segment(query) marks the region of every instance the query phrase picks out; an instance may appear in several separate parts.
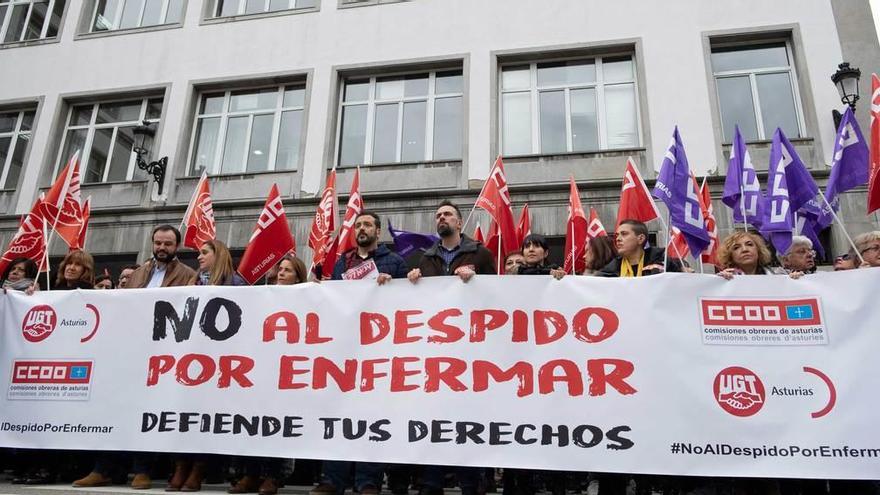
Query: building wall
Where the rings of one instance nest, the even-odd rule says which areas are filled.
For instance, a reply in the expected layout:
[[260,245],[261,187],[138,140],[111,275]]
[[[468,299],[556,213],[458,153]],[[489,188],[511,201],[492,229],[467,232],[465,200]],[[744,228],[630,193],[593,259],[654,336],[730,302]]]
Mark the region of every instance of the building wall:
[[[590,53],[611,46],[630,47],[636,59],[642,146],[633,150],[513,158],[506,161],[516,207],[528,201],[535,217],[533,229],[553,235],[564,234],[569,174],[578,179],[586,204],[597,206],[607,225],[613,221],[620,178],[627,155],[632,155],[649,180],[660,163],[674,125],[679,125],[696,175],[725,174],[727,152],[722,140],[707,45],[712,36],[773,32],[789,32],[795,55],[807,137],[796,142],[804,158],[820,177],[831,161],[834,133],[829,110],[839,107],[839,98],[828,78],[843,58],[867,65],[880,59],[866,1],[799,0],[720,2],[681,0],[674,2],[559,0],[538,3],[525,0],[416,0],[341,8],[339,0],[319,0],[316,8],[298,12],[204,21],[209,6],[198,0],[187,0],[182,25],[95,34],[80,34],[89,23],[93,2],[70,0],[58,41],[0,49],[0,66],[7,75],[0,77],[0,107],[31,100],[38,104],[38,117],[24,171],[16,191],[0,191],[0,242],[6,243],[17,225],[17,216],[29,210],[40,188],[48,186],[58,161],[61,132],[69,103],[93,95],[140,94],[149,89],[164,94],[164,107],[157,138],[158,155],[171,158],[162,197],[150,182],[84,185],[83,196],[93,196],[92,232],[87,248],[99,255],[126,252],[142,257],[149,252],[147,227],[161,221],[179,222],[197,179],[184,177],[191,138],[197,88],[228,82],[243,83],[303,76],[307,84],[305,134],[300,171],[231,175],[213,179],[220,238],[243,248],[270,185],[277,182],[286,201],[299,244],[303,244],[327,168],[334,163],[340,75],[451,62],[463,66],[465,83],[464,150],[462,161],[366,167],[361,172],[366,205],[389,215],[397,228],[430,231],[430,211],[438,199],[447,196],[471,205],[498,149],[498,61],[542,54]],[[844,201],[844,215],[858,217],[859,195]],[[760,167],[766,167],[766,145],[758,144],[752,154]],[[340,169],[339,192],[347,192],[352,172]],[[64,252],[56,242],[53,252]]]

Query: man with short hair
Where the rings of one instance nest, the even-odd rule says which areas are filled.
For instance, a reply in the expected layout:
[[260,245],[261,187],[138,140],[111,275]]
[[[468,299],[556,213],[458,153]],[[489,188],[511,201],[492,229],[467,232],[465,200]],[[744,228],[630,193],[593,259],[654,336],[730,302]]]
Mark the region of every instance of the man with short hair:
[[138,269],[140,265],[128,265],[123,267],[120,273],[117,285],[117,288],[126,288],[134,271]]
[[435,214],[436,230],[441,239],[424,252],[417,268],[410,271],[407,276],[410,281],[415,283],[422,277],[454,275],[459,277],[462,281],[467,282],[476,274],[496,274],[495,264],[491,252],[480,243],[468,237],[461,232],[463,222],[461,213],[458,207],[448,200],[443,200],[438,207]]
[[618,254],[616,258],[595,274],[599,276],[610,277],[639,277],[657,274],[665,272],[681,272],[681,261],[676,259],[668,259],[664,268],[665,249],[656,247],[645,247],[648,239],[648,230],[645,224],[637,220],[628,219],[620,222],[615,235],[615,246]]
[[[195,275],[195,271],[177,260],[176,253],[181,241],[181,234],[177,228],[167,224],[155,227],[151,234],[153,258],[133,270],[124,286],[126,288],[145,288],[186,286]],[[125,454],[117,452],[108,452],[99,456],[92,471],[87,476],[73,482],[73,486],[79,488],[90,488],[111,485],[113,481],[112,474],[118,469]],[[149,473],[154,455],[134,452],[132,456],[134,461],[133,471],[135,475],[131,483],[132,489],[149,489],[153,486]]]
[[[858,252],[864,261],[858,267],[863,268],[876,267],[880,266],[880,231],[871,231],[856,236],[853,241]],[[859,257],[854,250],[851,249],[850,256],[855,263],[859,263]]]
[[813,248],[812,242],[807,236],[792,236],[792,242],[786,254],[782,256],[782,266],[789,272],[813,273],[816,269],[815,252]]
[[[442,200],[435,213],[436,230],[440,238],[436,243],[424,252],[417,268],[412,269],[406,276],[414,285],[421,277],[444,276],[457,276],[464,282],[468,282],[477,274],[496,274],[495,264],[491,252],[480,243],[470,238],[462,233],[462,215],[458,207],[448,200]],[[421,495],[444,495],[445,475],[452,468],[444,466],[426,465],[422,467],[422,480]],[[463,495],[476,495],[480,482],[480,468],[459,466],[454,468],[459,485]]]
[[[346,280],[375,279],[378,285],[382,285],[394,278],[403,278],[407,276],[406,264],[403,258],[378,242],[381,229],[381,221],[378,215],[372,211],[364,210],[355,217],[353,228],[357,247],[341,254],[334,267],[332,280]],[[354,464],[354,488],[361,495],[376,495],[380,492],[383,480],[384,464],[371,462],[324,461],[322,482],[311,491],[311,495],[343,495],[350,482],[350,475]]]
[[334,266],[332,280],[348,280],[366,278],[375,278],[378,284],[382,285],[393,278],[403,278],[407,276],[406,264],[403,258],[378,242],[381,229],[381,221],[378,215],[371,211],[364,210],[356,216],[353,226],[357,247],[341,255]]
[[181,241],[181,234],[177,228],[167,224],[155,227],[151,233],[153,258],[135,270],[128,282],[126,288],[148,288],[185,286],[197,274],[194,270],[177,260],[177,251]]

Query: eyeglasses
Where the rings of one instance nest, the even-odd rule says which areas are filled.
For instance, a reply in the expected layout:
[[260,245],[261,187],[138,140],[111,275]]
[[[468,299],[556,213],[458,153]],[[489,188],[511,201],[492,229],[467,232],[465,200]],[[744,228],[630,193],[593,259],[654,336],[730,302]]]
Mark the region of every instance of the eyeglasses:
[[834,263],[839,263],[845,261],[849,261],[850,259],[850,255],[848,254],[843,254],[845,255],[840,255],[834,258]]
[[876,245],[874,245],[865,249],[860,251],[860,254],[864,254],[867,252],[872,251],[876,252],[880,251],[880,244]]

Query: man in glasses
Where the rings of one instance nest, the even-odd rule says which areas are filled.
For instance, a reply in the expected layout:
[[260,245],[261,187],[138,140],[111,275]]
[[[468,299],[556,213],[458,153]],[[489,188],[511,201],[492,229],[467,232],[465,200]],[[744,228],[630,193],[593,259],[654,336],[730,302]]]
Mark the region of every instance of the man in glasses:
[[834,271],[840,271],[851,270],[855,268],[855,265],[851,256],[849,252],[834,258],[833,263],[833,267]]
[[[872,231],[858,235],[854,240],[854,244],[864,262],[858,268],[880,267],[880,231]],[[855,260],[859,259],[855,252],[851,250],[849,255]]]
[[787,253],[782,256],[782,263],[784,268],[790,272],[800,272],[806,274],[813,273],[816,269],[815,253],[810,239],[804,236],[793,236],[791,245]]

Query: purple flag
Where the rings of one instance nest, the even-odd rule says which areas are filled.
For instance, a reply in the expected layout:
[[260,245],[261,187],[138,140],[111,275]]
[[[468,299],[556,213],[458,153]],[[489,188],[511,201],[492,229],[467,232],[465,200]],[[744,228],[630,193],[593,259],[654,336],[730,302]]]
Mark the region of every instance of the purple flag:
[[709,234],[706,230],[699,198],[691,178],[687,159],[677,126],[674,130],[673,137],[662,164],[653,192],[653,196],[663,201],[669,210],[671,226],[680,229],[684,235],[692,256],[697,257],[709,246],[710,242]]
[[814,249],[818,253],[820,258],[825,258],[825,253],[824,248],[818,238],[818,234],[822,229],[817,228],[816,223],[817,217],[806,211],[806,208],[803,208],[797,212],[797,221],[796,230],[802,235],[810,239]]
[[[836,213],[839,207],[839,194],[868,182],[869,154],[869,149],[851,109],[848,106],[841,120],[836,139],[830,175],[826,186],[825,195],[828,202]],[[819,219],[821,229],[833,224],[833,217],[830,212]]]
[[405,257],[417,250],[424,250],[430,247],[440,239],[436,235],[416,233],[394,229],[389,222],[388,227],[389,231],[395,245],[395,250],[400,256]]
[[[760,229],[762,221],[764,200],[760,185],[745,142],[737,125],[736,126],[724,188],[722,202],[732,209],[734,222],[748,224]],[[745,212],[745,219],[742,217]]]
[[781,129],[777,128],[773,138],[771,149],[766,200],[761,232],[770,239],[778,253],[785,253],[790,246],[793,231],[796,227],[794,213],[806,204],[818,194],[818,188],[806,167]]

